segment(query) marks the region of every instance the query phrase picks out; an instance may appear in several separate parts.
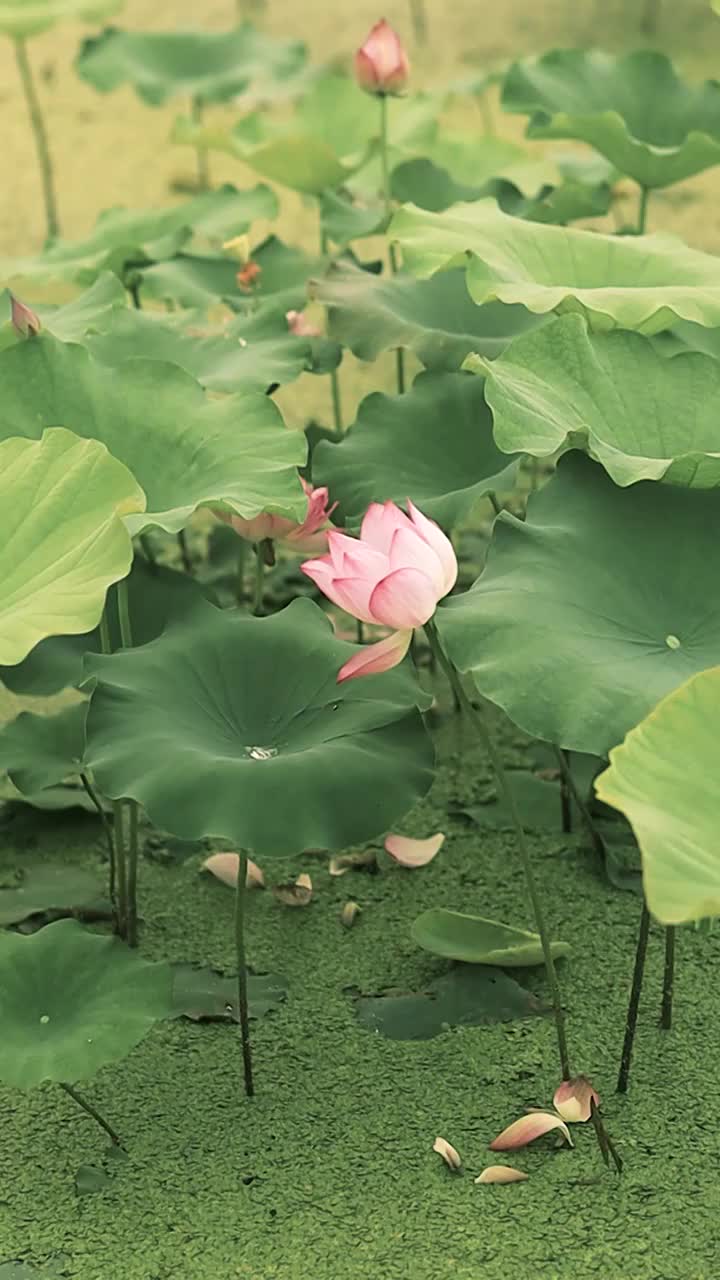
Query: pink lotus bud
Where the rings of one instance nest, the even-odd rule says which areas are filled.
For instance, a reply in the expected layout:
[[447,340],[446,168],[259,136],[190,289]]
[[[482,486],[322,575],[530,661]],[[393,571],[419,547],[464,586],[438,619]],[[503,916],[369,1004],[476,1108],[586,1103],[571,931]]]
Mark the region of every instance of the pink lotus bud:
[[400,94],[405,89],[410,70],[409,60],[399,36],[386,20],[383,19],[374,25],[363,44],[355,54],[355,74],[358,85],[365,91],[379,96]]
[[569,1123],[580,1123],[587,1122],[591,1117],[591,1102],[597,1107],[600,1101],[598,1094],[594,1090],[590,1081],[586,1076],[580,1075],[568,1081],[563,1081],[556,1089],[553,1100],[554,1107],[563,1120]]
[[300,554],[309,555],[320,554],[327,546],[327,527],[329,519],[337,504],[328,505],[328,489],[324,487],[314,488],[301,478],[301,483],[308,499],[307,511],[303,522],[299,524],[286,518],[264,512],[251,519],[246,519],[226,511],[215,511],[221,520],[231,525],[239,535],[249,542],[258,543],[266,540],[283,542],[288,548]]
[[25,304],[11,294],[11,322],[16,331],[21,337],[28,338],[33,337],[40,333],[42,327],[39,317]]
[[307,317],[305,312],[299,312],[295,310],[291,310],[286,313],[286,319],[289,330],[293,335],[299,337],[314,338],[321,337],[321,330],[311,322]]
[[438,603],[454,586],[457,576],[457,563],[452,544],[436,523],[425,516],[408,500],[408,516],[392,502],[371,504],[363,520],[359,540],[332,529],[328,535],[329,554],[300,566],[332,602],[361,621],[388,626],[395,634],[375,645],[365,647],[345,664],[338,675],[338,681],[387,670],[399,663],[407,652],[413,630],[431,619]]

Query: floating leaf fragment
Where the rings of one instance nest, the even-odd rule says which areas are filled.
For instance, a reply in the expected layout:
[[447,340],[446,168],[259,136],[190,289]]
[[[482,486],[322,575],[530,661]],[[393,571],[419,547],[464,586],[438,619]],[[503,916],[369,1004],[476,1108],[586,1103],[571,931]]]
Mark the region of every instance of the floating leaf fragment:
[[408,869],[418,868],[429,864],[435,857],[445,842],[445,834],[439,832],[434,835],[423,839],[417,839],[392,833],[385,838],[385,849],[396,862],[401,866]]
[[[237,885],[239,858],[238,853],[226,852],[211,854],[202,864],[201,869],[209,872],[224,884],[234,889]],[[264,874],[259,866],[248,858],[246,876],[246,888],[261,888],[265,886]]]
[[478,1177],[474,1180],[475,1184],[504,1184],[524,1181],[528,1179],[528,1174],[523,1171],[512,1168],[508,1166],[496,1165],[486,1167]]
[[563,1081],[556,1089],[553,1100],[554,1107],[563,1120],[569,1123],[584,1123],[591,1119],[592,1101],[598,1107],[600,1100],[589,1079],[582,1074],[567,1081]]
[[438,1136],[435,1140],[433,1146],[433,1151],[439,1154],[450,1170],[454,1173],[460,1173],[462,1170],[462,1163],[460,1155],[454,1147],[443,1138]]
[[505,1129],[489,1144],[492,1151],[512,1150],[525,1146],[555,1129],[560,1130],[568,1145],[573,1146],[572,1138],[565,1122],[557,1114],[541,1111],[534,1111],[514,1122]]

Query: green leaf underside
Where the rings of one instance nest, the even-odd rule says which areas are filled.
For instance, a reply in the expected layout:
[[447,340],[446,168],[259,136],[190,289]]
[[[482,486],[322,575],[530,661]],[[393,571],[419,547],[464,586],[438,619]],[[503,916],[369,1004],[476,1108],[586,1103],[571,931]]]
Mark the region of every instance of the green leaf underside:
[[264,856],[293,853],[311,847],[339,848],[377,835],[408,810],[431,783],[433,751],[416,706],[428,704],[406,663],[390,674],[336,684],[337,671],[357,648],[335,639],[325,615],[311,602],[301,598],[273,617],[257,619],[204,606],[188,619],[169,626],[160,639],[132,652],[86,659],[88,672],[98,679],[88,719],[88,761],[104,794],[137,798],[157,825],[187,840],[211,834]]
[[81,702],[50,715],[23,711],[11,722],[0,727],[0,769],[6,770],[15,787],[25,795],[62,782],[71,775],[76,775],[81,771],[85,745],[85,725],[88,703]]
[[619,327],[651,335],[670,327],[680,318],[709,327],[720,326],[720,258],[691,249],[671,235],[617,237],[573,228],[551,226],[515,218],[500,211],[494,201],[481,201],[434,214],[407,205],[396,213],[388,233],[401,244],[405,266],[419,276],[429,276],[439,270],[467,263],[467,289],[478,305],[493,301],[522,305],[535,314],[572,311],[584,314],[594,329],[602,331]]
[[720,766],[717,728],[720,709],[720,666],[697,673],[667,696],[627,736],[610,754],[610,766],[596,781],[596,793],[602,801],[622,811],[632,826],[642,854],[643,885],[648,907],[661,924],[675,925],[720,915],[720,860],[717,837],[719,809],[717,779]]
[[[22,439],[10,428],[0,446],[0,662],[9,666],[22,661],[36,644],[51,635],[83,633],[99,623],[108,586],[127,575],[132,558],[132,544],[122,516],[144,510],[145,498],[129,471],[97,441],[85,440],[60,427],[46,431],[38,442]],[[12,360],[17,352],[36,347],[37,340],[5,352],[1,360]],[[41,435],[42,424],[35,423],[35,434]]]
[[[413,923],[411,930],[412,939],[420,947],[444,958],[474,964],[508,967],[525,967],[543,964],[543,950],[539,935],[489,919],[440,908],[433,908],[420,915]],[[566,956],[570,950],[569,944],[555,941],[550,944],[554,960]]]
[[56,911],[72,911],[92,907],[104,902],[105,890],[97,875],[83,869],[70,866],[59,866],[46,863],[31,863],[22,867],[22,873],[16,885],[0,888],[0,927],[4,928],[21,922],[35,915]]
[[157,1019],[168,1016],[172,1008],[170,967],[165,964],[149,964],[116,939],[86,931],[74,921],[58,921],[29,936],[12,933],[0,934],[0,969],[4,975],[0,990],[0,1021],[4,1030],[0,1045],[0,1079],[15,1088],[30,1089],[46,1081],[71,1082],[88,1078],[100,1067],[123,1057],[145,1036]]
[[320,441],[313,455],[313,483],[327,485],[334,500],[339,502],[339,516],[343,521],[356,522],[372,501],[393,500],[403,505],[410,497],[426,515],[449,528],[469,513],[478,499],[490,491],[511,489],[516,466],[494,445],[481,382],[465,373],[422,374],[406,395],[394,397],[374,392],[361,403],[356,422],[339,445]]
[[617,488],[602,469],[578,452],[563,456],[553,479],[531,498],[525,523],[503,513],[497,520],[485,570],[471,590],[441,605],[435,617],[451,658],[462,671],[471,671],[479,691],[504,709],[516,724],[537,738],[603,758],[658,701],[696,671],[720,662],[720,608],[716,586],[720,569],[720,550],[716,533],[720,511],[720,495],[715,491],[691,490],[645,481],[626,489]]
[[362,996],[357,1000],[356,1011],[360,1024],[368,1030],[394,1040],[424,1040],[434,1038],[454,1026],[472,1026],[535,1016],[545,1012],[538,999],[499,969],[474,965],[459,965],[449,973],[431,982],[420,992],[404,994],[389,993],[375,996]]
[[665,480],[674,484],[710,487],[720,484],[720,443],[716,407],[720,394],[720,364],[711,357],[689,352],[668,359],[637,334],[620,331],[607,334],[591,334],[581,316],[564,315],[538,331],[521,337],[490,366],[486,366],[485,397],[493,413],[495,438],[499,447],[508,453],[522,451],[541,457],[570,448],[583,448],[605,468],[616,484],[626,486],[643,479]]

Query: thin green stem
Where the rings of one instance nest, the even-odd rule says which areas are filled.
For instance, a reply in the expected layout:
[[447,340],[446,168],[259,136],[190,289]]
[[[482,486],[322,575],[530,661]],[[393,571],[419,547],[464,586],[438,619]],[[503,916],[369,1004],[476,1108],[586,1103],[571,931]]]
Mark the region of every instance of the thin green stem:
[[127,941],[129,928],[128,877],[124,829],[124,805],[122,800],[114,800],[113,805],[113,820],[118,909],[118,933],[120,937]]
[[[339,368],[335,368],[330,371],[330,379],[334,434],[336,439],[342,439],[344,431],[339,372]],[[320,238],[321,256],[326,257],[329,253],[329,245],[328,238],[321,225]]]
[[492,137],[495,133],[495,123],[488,89],[476,95],[476,98],[483,122],[484,133],[486,137]]
[[428,25],[427,14],[425,6],[425,0],[410,0],[411,21],[415,38],[418,44],[423,45],[427,43],[428,35]]
[[495,516],[499,515],[503,509],[494,491],[488,491],[487,497],[493,509]]
[[192,576],[193,570],[185,528],[177,532],[177,542],[183,569],[187,574]]
[[622,1174],[623,1162],[616,1149],[612,1140],[606,1130],[596,1103],[591,1095],[590,1104],[590,1117],[604,1163],[609,1167],[611,1157],[617,1173]]
[[146,532],[139,533],[139,542],[147,563],[154,569],[157,565],[157,561],[150,537]]
[[638,210],[637,235],[643,235],[646,230],[648,204],[650,195],[650,189],[646,187],[641,186]]
[[235,936],[238,991],[238,1010],[241,1036],[245,1093],[249,1097],[254,1096],[253,1067],[249,1020],[247,969],[245,949],[245,919],[247,856],[244,852],[240,852],[239,859],[235,909]]
[[[388,95],[382,93],[379,97],[380,109],[380,153],[382,180],[382,193],[386,218],[389,222],[392,211],[392,201],[388,153]],[[395,352],[397,385],[399,394],[404,394],[405,384],[404,350],[400,346]],[[393,242],[389,240],[389,260],[392,274],[396,274],[398,270],[398,262],[396,248]]]
[[262,542],[254,544],[255,554],[255,579],[253,595],[253,606],[252,611],[255,616],[262,615],[264,587],[265,566],[264,547]]
[[670,1030],[672,1026],[674,985],[676,941],[676,930],[674,926],[667,926],[665,930],[665,949],[662,1002],[661,1009],[661,1027],[665,1030]]
[[434,623],[430,621],[424,625],[429,642],[447,676],[459,704],[467,717],[477,728],[493,769],[501,797],[511,816],[521,857],[529,897],[542,947],[547,978],[553,1006],[562,1077],[565,1081],[571,1077],[563,1008],[561,1003],[559,985],[551,948],[550,937],[533,870],[529,847],[514,795],[510,787],[499,750],[481,712],[473,706],[453,665],[445,654]]
[[138,805],[136,801],[130,799],[127,803],[128,821],[128,854],[127,875],[128,917],[127,940],[130,947],[136,947],[138,943],[137,881],[139,849],[138,830]]
[[120,635],[120,647],[125,648],[131,648],[133,643],[129,609],[128,580],[126,578],[119,581],[116,586],[118,618]]
[[47,132],[28,57],[25,42],[22,38],[16,38],[14,42],[16,59],[34,137],[40,170],[45,208],[47,235],[48,242],[56,239],[59,234],[59,222],[54,184],[53,168],[51,159]]
[[572,816],[571,793],[568,783],[569,767],[566,753],[561,749],[556,749],[557,756],[560,767],[560,785],[561,829],[564,834],[572,833]]
[[121,1139],[117,1133],[92,1104],[72,1086],[64,1082],[59,1082],[60,1088],[105,1131],[115,1146],[122,1147]]
[[[131,947],[137,946],[137,874],[138,852],[138,808],[136,800],[130,799],[125,802],[119,802],[123,869],[125,880],[125,938]],[[126,577],[117,583],[117,606],[121,648],[126,649],[132,648],[133,642],[129,603],[128,581]],[[127,846],[124,841],[124,821],[123,808],[128,816],[128,835]]]
[[[197,185],[199,190],[204,191],[210,187],[210,178],[208,152],[206,148],[198,145],[196,149],[197,165]],[[200,127],[202,123],[203,109],[202,99],[193,98],[191,104],[191,117],[194,125]]]
[[[555,752],[566,794],[571,798],[579,812],[585,826],[594,851],[604,864],[606,856],[605,846],[602,837],[596,827],[586,800],[581,795],[577,787],[570,765],[568,753],[556,747]],[[567,830],[571,829],[569,825]]]
[[118,912],[116,896],[116,885],[115,852],[112,829],[103,805],[88,776],[85,772],[81,772],[80,777],[82,785],[97,811],[100,818],[108,850],[109,862],[109,891],[113,914],[114,923],[117,927],[118,917]]
[[244,538],[239,538],[236,572],[236,585],[235,592],[237,604],[241,607],[245,601],[245,574],[247,543]]
[[647,906],[643,900],[639,927],[632,985],[626,1020],[626,1026],[620,1067],[617,1084],[617,1091],[623,1093],[627,1091],[643,982],[650,922],[650,916]]

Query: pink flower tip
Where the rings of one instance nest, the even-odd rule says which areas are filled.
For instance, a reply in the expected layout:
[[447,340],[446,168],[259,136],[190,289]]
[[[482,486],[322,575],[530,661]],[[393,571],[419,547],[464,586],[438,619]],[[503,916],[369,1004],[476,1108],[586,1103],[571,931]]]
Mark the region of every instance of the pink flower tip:
[[584,1123],[591,1119],[592,1105],[599,1106],[600,1100],[589,1079],[582,1074],[567,1081],[563,1081],[556,1089],[553,1100],[554,1107],[563,1120],[569,1123]]
[[42,326],[39,318],[35,312],[11,293],[11,323],[18,334],[25,338],[31,338],[40,333]]
[[386,20],[382,19],[374,25],[355,55],[354,67],[356,80],[362,90],[379,96],[400,94],[405,89],[410,71],[408,56],[399,36]]
[[555,1129],[559,1130],[569,1146],[573,1146],[572,1138],[565,1122],[557,1115],[551,1112],[533,1111],[510,1125],[497,1136],[490,1144],[490,1149],[494,1151],[513,1150],[525,1146]]
[[305,312],[295,310],[291,310],[286,313],[286,319],[290,333],[294,336],[308,338],[317,338],[321,336],[321,330],[309,320]]

